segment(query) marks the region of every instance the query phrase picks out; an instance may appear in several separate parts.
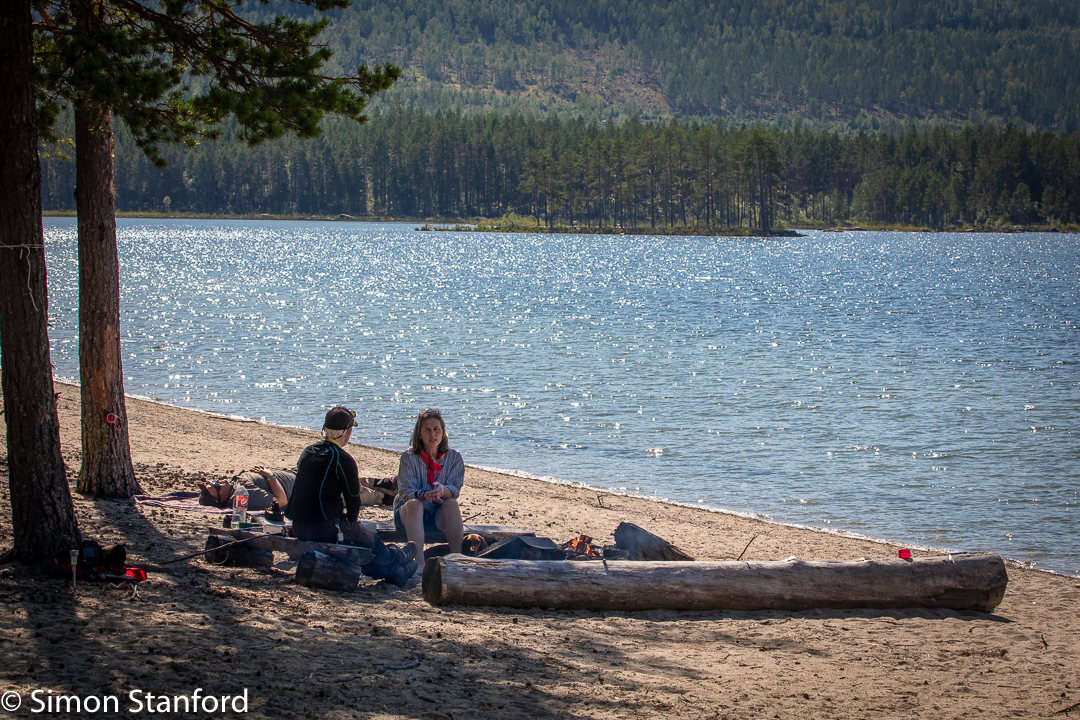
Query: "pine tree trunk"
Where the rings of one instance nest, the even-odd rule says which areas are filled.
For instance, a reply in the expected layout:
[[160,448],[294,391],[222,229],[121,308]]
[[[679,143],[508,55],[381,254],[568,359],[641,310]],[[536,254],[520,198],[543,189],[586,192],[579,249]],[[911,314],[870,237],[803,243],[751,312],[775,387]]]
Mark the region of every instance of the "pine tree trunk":
[[141,491],[134,475],[130,453],[122,368],[119,320],[119,264],[116,235],[111,110],[105,105],[75,107],[76,145],[76,204],[78,217],[79,293],[79,344],[81,395],[82,465],[78,482],[78,491],[97,497],[126,498]]
[[28,564],[61,555],[79,544],[79,534],[61,451],[47,328],[47,284],[41,220],[40,170],[34,96],[31,78],[31,3],[27,0],[13,0],[0,3],[0,125],[0,138],[0,352],[2,363],[3,408],[7,439],[7,463],[15,557]]

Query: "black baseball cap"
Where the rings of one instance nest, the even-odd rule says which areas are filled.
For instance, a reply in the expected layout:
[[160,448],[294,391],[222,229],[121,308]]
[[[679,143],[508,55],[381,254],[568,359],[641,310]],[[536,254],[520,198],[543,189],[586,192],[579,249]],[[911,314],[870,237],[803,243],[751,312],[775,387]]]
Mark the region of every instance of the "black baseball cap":
[[337,406],[332,408],[327,412],[324,423],[324,428],[330,430],[341,431],[358,425],[355,419],[355,412],[343,406]]

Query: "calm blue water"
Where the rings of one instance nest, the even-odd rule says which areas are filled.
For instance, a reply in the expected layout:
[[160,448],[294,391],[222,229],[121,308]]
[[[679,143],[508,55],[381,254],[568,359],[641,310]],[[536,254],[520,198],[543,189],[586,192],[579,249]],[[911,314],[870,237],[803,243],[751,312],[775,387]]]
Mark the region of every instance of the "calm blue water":
[[[1080,235],[821,234],[780,240],[420,233],[399,224],[121,220],[122,326],[127,391],[173,404],[317,429],[326,407],[342,402],[359,411],[359,442],[397,449],[406,445],[416,412],[429,406],[443,409],[452,441],[470,463],[757,514],[778,520],[945,548],[993,550],[1043,569],[1080,575],[1080,300]],[[58,377],[77,379],[77,282],[74,221],[46,221],[54,362]]]

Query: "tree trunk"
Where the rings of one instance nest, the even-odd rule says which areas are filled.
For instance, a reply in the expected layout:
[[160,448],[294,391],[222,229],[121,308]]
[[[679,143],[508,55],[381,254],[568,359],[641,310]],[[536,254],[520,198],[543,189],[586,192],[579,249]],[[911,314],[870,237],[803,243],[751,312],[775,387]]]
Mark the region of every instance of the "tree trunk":
[[27,0],[0,2],[0,128],[0,139],[0,360],[2,367],[3,408],[7,440],[7,463],[15,557],[28,564],[61,555],[78,546],[80,538],[61,451],[47,328],[47,283],[41,219],[40,169],[34,95],[32,84],[31,3]]
[[82,465],[78,482],[78,491],[97,497],[127,498],[142,491],[135,478],[130,453],[123,379],[119,322],[119,265],[116,235],[113,172],[113,142],[110,108],[105,105],[77,105],[75,111],[76,139],[76,202],[78,217],[79,288],[79,342],[81,397]]
[[990,612],[1001,602],[1008,581],[1004,562],[997,554],[985,553],[940,557],[851,561],[707,562],[582,562],[486,560],[457,555],[429,559],[424,568],[422,584],[424,599],[433,605],[456,604],[460,605],[628,611],[658,609],[683,610],[803,610],[817,608],[942,608]]

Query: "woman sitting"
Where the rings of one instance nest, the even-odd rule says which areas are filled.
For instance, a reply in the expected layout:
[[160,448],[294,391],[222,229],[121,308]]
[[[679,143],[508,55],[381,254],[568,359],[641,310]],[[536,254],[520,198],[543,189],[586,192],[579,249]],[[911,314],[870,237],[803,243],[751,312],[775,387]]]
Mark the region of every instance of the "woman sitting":
[[417,549],[416,559],[421,570],[424,565],[423,552],[425,533],[438,530],[444,532],[452,553],[461,553],[463,538],[463,524],[457,500],[464,480],[464,464],[460,453],[449,448],[445,424],[439,410],[429,409],[419,415],[411,437],[409,450],[402,454],[396,479],[398,490],[394,507],[394,521],[397,528],[406,532],[408,540],[414,542]]

